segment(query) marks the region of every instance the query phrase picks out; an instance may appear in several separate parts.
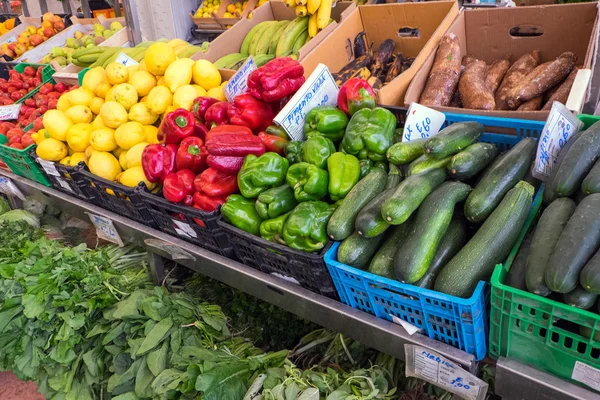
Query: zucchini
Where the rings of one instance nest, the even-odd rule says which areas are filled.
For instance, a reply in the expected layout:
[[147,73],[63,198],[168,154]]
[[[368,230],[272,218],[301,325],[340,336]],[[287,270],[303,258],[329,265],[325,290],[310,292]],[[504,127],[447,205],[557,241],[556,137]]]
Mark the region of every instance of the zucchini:
[[598,248],[600,243],[600,194],[593,194],[584,198],[579,204],[560,235],[545,271],[545,283],[553,291],[560,293],[567,293],[573,291],[577,286],[581,270]]
[[[579,333],[583,336],[589,339],[591,339],[592,335],[592,328],[587,327],[582,325],[579,325]],[[594,334],[594,339],[596,342],[600,342],[600,328],[596,330]]]
[[357,183],[343,200],[339,206],[334,212],[329,220],[327,227],[327,234],[331,239],[340,241],[345,239],[351,235],[354,229],[355,219],[362,208],[367,204],[376,196],[384,190],[387,178],[386,172],[379,168],[374,168],[371,172]]
[[441,292],[460,297],[466,297],[470,296],[480,280],[488,280],[491,275],[496,264],[504,262],[518,238],[531,207],[534,189],[531,185],[525,182],[520,182],[508,192],[504,198],[467,244],[452,258],[440,272],[435,282],[434,289]]
[[585,310],[589,309],[594,306],[597,300],[598,295],[587,291],[583,288],[581,286],[577,286],[574,290],[570,292],[563,295],[563,299],[565,303],[570,306]]
[[383,244],[373,257],[368,268],[368,272],[378,275],[393,279],[394,278],[393,267],[394,256],[398,249],[407,238],[412,225],[412,217],[404,223],[393,227],[385,234]]
[[439,245],[451,221],[456,204],[466,199],[471,190],[470,186],[460,182],[445,182],[429,195],[420,206],[414,223],[408,238],[396,254],[394,261],[395,276],[397,280],[411,284],[422,278],[428,269]]
[[558,197],[568,197],[573,195],[580,187],[583,180],[600,156],[600,121],[589,127],[569,149],[558,168],[557,172],[552,181],[552,188]]
[[469,196],[465,204],[464,212],[469,221],[477,223],[485,220],[495,209],[505,196],[507,192],[513,188],[526,174],[534,156],[536,149],[536,141],[531,138],[525,138],[509,151],[497,162],[492,165],[486,172]]
[[505,279],[504,284],[511,287],[522,290],[527,291],[526,282],[526,272],[528,255],[530,254],[531,244],[534,232],[530,231],[524,239],[510,267]]
[[550,295],[552,291],[545,285],[545,271],[552,253],[564,228],[576,209],[576,205],[574,201],[568,198],[559,198],[552,202],[544,211],[540,218],[532,240],[532,248],[527,262],[526,279],[527,288],[530,292],[544,297]]
[[410,176],[396,187],[388,198],[383,202],[381,211],[384,218],[389,224],[398,225],[406,221],[415,210],[420,206],[423,201],[431,192],[445,181],[446,177],[446,172],[442,169],[435,169],[419,175]]
[[442,159],[459,152],[468,147],[478,139],[484,131],[484,126],[476,122],[463,122],[450,125],[442,130],[435,136],[428,139],[425,144],[425,153],[435,159]]
[[475,143],[459,153],[453,156],[447,166],[449,176],[457,180],[463,180],[468,179],[476,175],[491,163],[496,157],[498,153],[497,145],[486,143]]
[[425,150],[424,146],[426,141],[425,139],[419,139],[408,142],[402,142],[396,143],[389,147],[387,151],[386,156],[388,160],[391,164],[399,164],[397,165],[407,164],[418,158],[420,156],[424,154]]
[[402,179],[401,170],[400,172],[399,168],[392,164],[390,164],[385,187],[386,190],[394,188],[399,184]]
[[423,288],[431,289],[439,272],[454,255],[456,255],[466,242],[467,234],[466,226],[463,219],[454,217],[450,223],[447,230],[441,240],[429,267],[423,277],[413,284],[413,285]]
[[600,160],[598,160],[584,179],[582,183],[581,189],[584,194],[587,195],[595,193],[600,193]]
[[588,262],[584,267],[581,272],[579,279],[580,283],[584,289],[591,293],[600,294],[600,248],[596,253]]
[[556,161],[552,168],[545,187],[543,195],[543,203],[547,205],[551,203],[555,199],[558,197],[552,188],[552,182],[557,172],[559,167],[563,161],[572,145],[574,144],[585,131],[579,131],[574,134],[567,142],[562,148],[559,153]]
[[385,232],[390,225],[385,221],[381,214],[381,207],[383,203],[393,191],[393,189],[387,189],[380,193],[367,204],[358,214],[355,221],[355,228],[358,234],[367,238],[371,238],[379,235]]
[[453,157],[449,156],[440,160],[434,159],[426,155],[423,155],[410,164],[408,169],[407,176],[417,175],[431,170],[440,168],[444,170],[452,158]]
[[384,235],[380,235],[372,238],[366,238],[355,232],[342,241],[338,249],[337,260],[341,263],[355,267],[355,268],[364,269],[368,266],[371,259],[378,249],[383,239]]

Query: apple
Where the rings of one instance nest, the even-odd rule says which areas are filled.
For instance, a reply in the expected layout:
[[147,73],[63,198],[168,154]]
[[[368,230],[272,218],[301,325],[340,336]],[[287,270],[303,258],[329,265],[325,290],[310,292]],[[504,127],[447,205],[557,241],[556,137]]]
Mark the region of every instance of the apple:
[[54,31],[51,27],[45,27],[43,30],[43,36],[47,37],[45,38],[50,38],[50,37],[54,36],[55,32]]
[[63,21],[59,19],[59,20],[53,23],[53,25],[54,29],[60,32],[61,31],[65,29],[65,25]]
[[16,47],[15,52],[17,56],[20,56],[27,51],[27,49],[25,45],[19,43]]
[[29,39],[32,46],[37,46],[43,42],[44,40],[41,35],[33,34]]

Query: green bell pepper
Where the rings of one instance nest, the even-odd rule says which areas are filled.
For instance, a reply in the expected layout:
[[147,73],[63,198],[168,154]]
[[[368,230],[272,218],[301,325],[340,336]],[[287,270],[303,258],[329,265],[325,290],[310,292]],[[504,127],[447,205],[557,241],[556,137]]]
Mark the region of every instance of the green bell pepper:
[[256,210],[263,219],[275,218],[294,209],[297,204],[298,204],[294,196],[294,190],[287,184],[286,184],[266,190],[259,195],[255,204]]
[[302,149],[302,161],[315,165],[320,168],[326,168],[328,158],[336,151],[335,146],[331,140],[325,137],[312,133],[304,143]]
[[[384,159],[387,149],[392,145],[396,120],[395,116],[388,110],[380,107],[372,109],[365,108],[358,111],[353,115],[348,124],[341,145],[346,153],[356,155],[366,149],[368,152],[367,157],[375,161],[380,161]],[[382,154],[383,159],[379,158]],[[359,155],[359,159],[363,158]]]
[[290,211],[275,218],[270,219],[263,221],[260,225],[260,236],[264,239],[276,243],[283,244],[285,245],[286,243],[283,238],[283,229],[286,221],[291,213]]
[[291,248],[308,252],[313,252],[318,251],[325,247],[328,240],[326,230],[327,224],[335,208],[322,201],[309,201],[300,204],[291,212],[283,228],[283,236],[286,243]]
[[335,152],[327,161],[329,176],[329,194],[331,199],[336,201],[344,198],[358,181],[360,177],[360,165],[359,161],[355,156],[339,152]]
[[225,221],[233,225],[238,228],[255,235],[259,234],[260,226],[263,220],[257,212],[255,208],[254,201],[247,199],[240,195],[235,194],[228,196],[226,201],[221,207],[221,213]]
[[315,107],[306,114],[304,128],[304,134],[308,137],[309,133],[317,133],[333,141],[337,141],[343,138],[348,121],[347,115],[336,107],[326,105]]
[[284,152],[290,164],[294,164],[302,161],[302,151],[303,141],[289,141],[285,147]]
[[242,195],[247,198],[254,198],[258,197],[260,193],[272,187],[280,185],[285,182],[285,178],[289,165],[289,161],[285,158],[273,152],[269,152],[258,157],[251,154],[246,156],[237,177],[239,190]]
[[301,162],[290,167],[286,176],[286,181],[294,190],[294,196],[298,202],[303,202],[307,201],[318,200],[326,196],[328,192],[328,185],[329,177],[328,172],[314,165],[305,162]]
[[370,172],[374,165],[373,161],[369,159],[362,159],[359,161],[360,169],[360,179],[364,178]]

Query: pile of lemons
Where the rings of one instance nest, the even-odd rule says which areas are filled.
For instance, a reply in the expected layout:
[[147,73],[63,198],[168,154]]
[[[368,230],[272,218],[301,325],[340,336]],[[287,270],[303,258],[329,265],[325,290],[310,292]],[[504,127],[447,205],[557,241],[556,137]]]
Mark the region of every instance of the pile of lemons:
[[195,17],[198,18],[209,18],[212,16],[212,12],[216,14],[221,4],[221,0],[205,0],[201,6],[196,12]]

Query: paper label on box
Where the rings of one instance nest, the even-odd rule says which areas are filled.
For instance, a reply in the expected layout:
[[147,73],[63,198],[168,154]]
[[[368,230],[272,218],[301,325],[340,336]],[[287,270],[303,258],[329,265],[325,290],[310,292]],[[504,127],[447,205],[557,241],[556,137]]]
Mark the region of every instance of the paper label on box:
[[10,120],[17,119],[19,115],[19,114],[22,104],[11,104],[13,105],[1,106],[0,107],[0,121]]
[[0,192],[10,196],[15,196],[23,201],[27,200],[23,194],[12,181],[8,178],[4,177],[0,177]]
[[98,237],[111,242],[117,244],[122,247],[124,244],[117,231],[114,226],[113,221],[108,218],[90,213],[87,213],[92,223],[96,228],[96,232]]
[[73,192],[73,190],[67,182],[60,178],[56,178],[56,180],[63,189],[70,191],[68,192]]
[[576,133],[581,127],[584,124],[574,116],[565,106],[558,102],[554,102],[547,120],[539,139],[533,174],[535,178],[545,181],[549,178],[552,169],[556,163],[560,151],[572,135]]
[[413,325],[408,322],[403,320],[392,314],[389,314],[395,324],[401,325],[407,332],[411,336],[415,333],[419,332],[421,329]]
[[139,63],[124,53],[121,52],[117,57],[115,61],[116,62],[121,64],[127,67],[134,65],[138,65]]
[[445,115],[438,111],[413,102],[409,107],[405,124],[403,130],[402,142],[407,142],[418,139],[426,139],[437,134],[445,121]]
[[339,90],[328,68],[323,64],[319,64],[303,85],[277,115],[273,121],[283,128],[288,135],[294,140],[304,140],[304,122],[306,114],[312,109],[318,106],[324,105],[337,106],[337,98]]
[[576,361],[572,374],[571,379],[582,383],[590,387],[595,390],[600,391],[600,369],[595,368],[588,365],[582,362]]
[[157,248],[169,254],[171,259],[174,261],[179,260],[190,260],[195,261],[196,259],[194,256],[181,248],[171,243],[158,239],[145,239],[144,243],[148,246]]
[[176,230],[178,233],[191,238],[197,238],[197,236],[196,232],[192,229],[190,225],[185,222],[179,220],[173,219],[173,223],[177,226]]
[[406,376],[411,376],[420,378],[466,399],[471,400],[484,400],[488,389],[488,384],[463,369],[452,361],[426,348],[414,345],[405,345]]
[[12,36],[8,38],[5,41],[5,43],[9,44],[17,41],[17,37],[16,36]]
[[42,159],[38,157],[37,160],[47,174],[53,176],[60,177],[60,175],[55,166],[53,162],[47,161]]
[[223,92],[228,101],[232,102],[236,96],[247,92],[247,80],[250,73],[257,69],[257,67],[252,56],[250,56],[246,61],[231,78],[227,84],[223,89]]
[[300,285],[300,282],[295,279],[295,278],[280,274],[280,273],[273,272],[270,274],[279,278],[297,285]]

